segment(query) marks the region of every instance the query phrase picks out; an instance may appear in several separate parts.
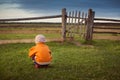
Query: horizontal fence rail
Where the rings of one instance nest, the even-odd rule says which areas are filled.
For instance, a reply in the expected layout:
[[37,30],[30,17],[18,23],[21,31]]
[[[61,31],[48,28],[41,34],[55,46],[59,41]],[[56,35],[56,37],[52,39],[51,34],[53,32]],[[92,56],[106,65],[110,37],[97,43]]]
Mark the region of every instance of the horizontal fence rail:
[[120,22],[120,20],[115,19],[111,19],[99,18],[94,18],[94,20],[106,21],[111,21]]
[[88,18],[77,17],[67,16],[67,18],[71,18],[80,19],[86,19]]
[[115,23],[109,22],[104,22],[106,23],[100,22],[94,22],[94,25],[97,26],[114,26],[112,25],[116,26],[120,26],[120,23],[116,22],[118,23],[114,22]]
[[24,18],[20,18],[10,19],[0,19],[0,21],[17,21],[30,20],[43,19],[58,18],[63,16],[61,15],[56,15],[52,16],[48,16],[38,17]]
[[118,28],[114,27],[116,28],[110,27],[92,27],[95,29],[120,29],[120,27]]
[[105,34],[120,34],[120,32],[105,32],[101,31],[103,32],[93,31],[93,33],[103,34],[107,33]]
[[[55,18],[59,18],[63,16],[61,15],[54,15],[52,16],[48,16],[36,17],[24,18],[20,18],[6,19],[0,19],[0,21],[17,21],[30,20],[43,19]],[[105,21],[111,21],[120,22],[120,20],[115,19],[111,19],[99,18],[94,18],[94,20]],[[80,19],[78,18],[83,19],[88,19],[86,18],[77,17],[67,16],[67,18],[76,18]]]

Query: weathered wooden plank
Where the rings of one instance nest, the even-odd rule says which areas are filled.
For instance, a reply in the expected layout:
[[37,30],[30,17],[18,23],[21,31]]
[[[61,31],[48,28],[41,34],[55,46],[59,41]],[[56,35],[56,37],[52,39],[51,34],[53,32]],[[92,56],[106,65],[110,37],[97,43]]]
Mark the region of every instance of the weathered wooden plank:
[[105,32],[101,31],[103,32],[99,31],[93,31],[93,33],[104,34],[120,34],[120,32]]
[[36,17],[24,18],[20,18],[8,19],[0,19],[0,21],[19,21],[30,20],[43,19],[58,18],[63,16],[61,15],[56,15],[52,16],[48,16]]
[[67,16],[66,9],[64,7],[62,10],[62,38],[64,42],[66,39],[66,24]]
[[91,8],[90,10],[89,8],[88,13],[87,26],[87,27],[86,40],[89,41],[87,40],[92,40],[93,27],[94,21],[94,16],[95,12],[93,12]]

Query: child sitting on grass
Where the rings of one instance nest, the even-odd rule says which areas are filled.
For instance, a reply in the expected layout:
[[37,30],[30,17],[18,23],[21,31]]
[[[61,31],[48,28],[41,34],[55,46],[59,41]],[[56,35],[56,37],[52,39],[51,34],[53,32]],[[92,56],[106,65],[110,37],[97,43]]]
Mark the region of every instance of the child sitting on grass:
[[35,68],[39,68],[45,66],[47,67],[51,62],[52,58],[51,52],[49,48],[45,43],[46,41],[45,36],[44,36],[40,34],[41,35],[37,35],[35,38],[35,41],[36,45],[31,48],[29,52],[29,57],[31,57],[34,63]]

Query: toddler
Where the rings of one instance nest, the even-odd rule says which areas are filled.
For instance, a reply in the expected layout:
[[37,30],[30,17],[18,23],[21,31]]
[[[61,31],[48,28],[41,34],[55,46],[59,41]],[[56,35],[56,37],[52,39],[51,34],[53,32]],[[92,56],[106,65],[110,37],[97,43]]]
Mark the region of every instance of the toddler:
[[35,68],[39,68],[44,66],[48,66],[51,62],[52,58],[51,52],[49,48],[45,43],[46,41],[45,36],[40,34],[41,35],[38,35],[35,37],[35,41],[36,45],[31,48],[30,47],[29,53],[29,57],[31,57],[34,63]]

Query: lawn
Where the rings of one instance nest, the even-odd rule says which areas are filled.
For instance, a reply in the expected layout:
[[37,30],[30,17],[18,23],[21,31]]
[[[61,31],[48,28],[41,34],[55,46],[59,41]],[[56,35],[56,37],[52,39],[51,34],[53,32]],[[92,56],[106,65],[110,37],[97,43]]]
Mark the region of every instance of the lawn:
[[38,34],[43,34],[48,38],[54,38],[52,39],[57,38],[61,38],[61,31],[60,33],[61,28],[59,27],[37,27],[39,28],[33,27],[0,27],[0,40],[7,40],[22,39],[32,39]]
[[[0,40],[8,40],[21,39],[34,39],[37,34],[38,36],[38,33],[28,34],[24,34],[20,33],[22,34],[17,33],[15,34],[0,34]],[[41,33],[47,37],[45,38],[53,38],[53,39],[57,38],[61,38],[61,34],[57,33],[56,34],[54,33]],[[39,34],[41,34],[40,32]]]
[[31,60],[28,56],[28,49],[34,45],[33,43],[28,44],[23,43],[11,44],[4,44],[0,45],[0,80],[120,80],[120,41],[99,40],[97,40],[95,41],[88,43],[93,45],[91,46],[87,46],[83,41],[82,44],[84,45],[80,46],[77,46],[71,43],[67,42],[62,43],[56,42],[50,42],[46,43],[50,48],[52,50],[53,60],[51,64],[48,68],[35,69]]

